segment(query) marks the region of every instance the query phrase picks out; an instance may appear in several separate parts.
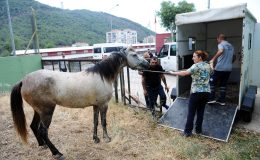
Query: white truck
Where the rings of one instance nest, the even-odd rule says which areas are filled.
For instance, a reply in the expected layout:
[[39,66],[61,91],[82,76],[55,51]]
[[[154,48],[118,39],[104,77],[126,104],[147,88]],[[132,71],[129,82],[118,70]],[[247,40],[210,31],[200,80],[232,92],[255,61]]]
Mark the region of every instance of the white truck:
[[116,51],[120,51],[120,49],[124,48],[122,47],[126,47],[126,44],[122,43],[101,43],[97,44],[94,44],[93,47],[93,59],[100,59],[100,60],[109,56],[112,52]]
[[158,57],[160,60],[160,64],[162,65],[163,69],[169,71],[169,70],[174,71],[176,71],[177,67],[176,49],[176,42],[167,42],[169,43],[165,43],[160,50],[159,54],[158,52]]

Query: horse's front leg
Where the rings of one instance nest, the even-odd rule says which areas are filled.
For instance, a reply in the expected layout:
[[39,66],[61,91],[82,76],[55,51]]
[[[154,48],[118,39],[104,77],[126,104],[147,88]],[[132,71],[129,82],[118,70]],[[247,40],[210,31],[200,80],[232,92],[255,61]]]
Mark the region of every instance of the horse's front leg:
[[99,106],[93,106],[94,113],[93,117],[94,115],[93,121],[94,119],[94,126],[93,137],[94,143],[99,143],[100,141],[100,140],[97,135],[98,120],[99,112]]
[[111,139],[108,135],[107,130],[106,124],[107,125],[106,121],[106,117],[108,106],[107,104],[105,105],[100,108],[101,120],[103,131],[103,137],[105,141],[106,143],[107,141],[107,143],[111,141]]

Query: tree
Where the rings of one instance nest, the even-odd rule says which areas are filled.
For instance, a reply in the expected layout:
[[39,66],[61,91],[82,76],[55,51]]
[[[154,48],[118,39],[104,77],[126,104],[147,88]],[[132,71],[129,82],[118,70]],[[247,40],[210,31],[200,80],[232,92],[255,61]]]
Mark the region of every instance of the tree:
[[43,47],[44,48],[54,48],[55,46],[54,42],[49,40],[47,41],[46,42]]
[[195,11],[195,8],[193,3],[187,3],[185,0],[180,2],[176,5],[170,1],[164,1],[161,3],[161,7],[160,11],[157,12],[157,16],[159,16],[161,20],[161,25],[167,29],[168,30],[175,30],[176,27],[175,22],[175,18],[176,14],[189,12],[194,11]]

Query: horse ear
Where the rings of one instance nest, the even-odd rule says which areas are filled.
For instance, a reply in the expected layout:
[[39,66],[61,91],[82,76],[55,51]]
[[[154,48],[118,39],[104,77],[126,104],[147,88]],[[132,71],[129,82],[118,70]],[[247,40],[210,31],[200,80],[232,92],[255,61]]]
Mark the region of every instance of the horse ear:
[[126,52],[133,51],[135,50],[133,49],[132,45],[128,46],[128,48],[126,50]]

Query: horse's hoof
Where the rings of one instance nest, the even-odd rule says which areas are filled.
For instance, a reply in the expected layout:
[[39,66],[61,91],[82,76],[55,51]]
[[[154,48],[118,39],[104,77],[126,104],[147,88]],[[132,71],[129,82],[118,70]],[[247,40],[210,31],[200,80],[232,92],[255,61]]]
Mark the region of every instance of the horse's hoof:
[[59,160],[64,160],[66,158],[62,155],[64,154],[59,153],[55,155],[52,156],[56,159]]
[[100,141],[101,140],[97,137],[95,138],[94,139],[94,143],[99,143]]
[[106,143],[107,143],[111,142],[111,138],[109,137],[105,138],[104,139]]

